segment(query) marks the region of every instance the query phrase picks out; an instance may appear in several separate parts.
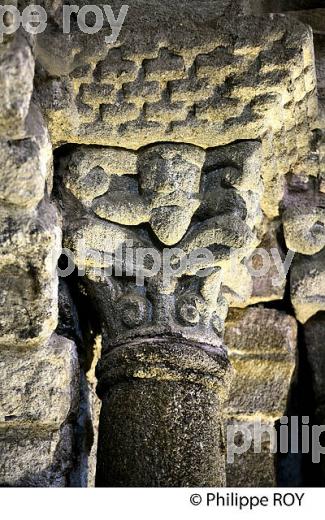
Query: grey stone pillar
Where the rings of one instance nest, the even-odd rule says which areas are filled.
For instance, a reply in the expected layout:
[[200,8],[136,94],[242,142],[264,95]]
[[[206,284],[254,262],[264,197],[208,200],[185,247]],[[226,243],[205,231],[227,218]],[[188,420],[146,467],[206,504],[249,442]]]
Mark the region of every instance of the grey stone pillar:
[[103,360],[100,367],[99,393],[102,400],[96,486],[180,486],[225,486],[225,445],[223,433],[222,406],[228,389],[230,376],[229,363],[223,350],[170,338],[166,339],[153,338],[134,342],[114,349]]

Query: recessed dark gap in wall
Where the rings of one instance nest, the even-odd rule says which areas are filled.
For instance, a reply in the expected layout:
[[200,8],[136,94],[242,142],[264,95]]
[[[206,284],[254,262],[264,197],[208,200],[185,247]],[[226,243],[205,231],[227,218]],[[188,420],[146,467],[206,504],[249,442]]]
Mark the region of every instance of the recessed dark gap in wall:
[[[68,277],[59,277],[59,319],[56,333],[71,339],[76,343],[80,368],[79,403],[78,413],[74,425],[74,455],[73,468],[69,476],[69,487],[89,487],[89,473],[95,470],[91,468],[90,453],[94,450],[95,434],[95,426],[93,421],[94,391],[96,383],[90,384],[86,376],[95,361],[95,339],[100,333],[100,325],[96,311],[82,286],[82,280],[78,275],[77,268]],[[63,159],[72,153],[76,146],[67,144],[54,151],[54,185],[52,199],[62,208],[60,202],[60,185],[62,177],[59,167]],[[62,271],[67,267],[67,259],[66,255],[61,255],[58,265]]]
[[[313,464],[311,460],[311,451],[307,454],[302,454],[302,417],[309,417],[309,425],[315,424],[315,398],[312,385],[312,375],[310,366],[308,362],[304,334],[304,326],[298,323],[297,363],[290,390],[287,403],[287,409],[285,414],[288,418],[289,444],[289,450],[296,438],[298,439],[298,453],[280,454],[276,458],[278,486],[319,486],[321,477],[318,465]],[[277,429],[279,432],[279,423],[277,423]]]
[[283,12],[290,11],[307,10],[325,8],[325,4],[324,0],[250,0],[250,8],[252,13],[275,12]]

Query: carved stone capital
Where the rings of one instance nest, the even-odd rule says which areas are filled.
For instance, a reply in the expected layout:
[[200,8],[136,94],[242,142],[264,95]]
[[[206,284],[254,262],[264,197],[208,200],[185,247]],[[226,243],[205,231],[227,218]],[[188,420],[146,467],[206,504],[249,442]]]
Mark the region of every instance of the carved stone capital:
[[257,245],[256,228],[261,220],[260,200],[264,190],[260,172],[261,158],[260,143],[249,141],[223,147],[206,150],[187,144],[161,143],[140,149],[137,153],[119,149],[78,147],[62,166],[63,191],[62,198],[66,217],[65,246],[72,250],[77,267],[87,276],[80,278],[98,311],[104,340],[104,352],[111,348],[138,338],[165,336],[218,346],[222,343],[223,326],[229,302],[235,293],[240,299],[242,278],[245,274],[245,268],[241,262]]

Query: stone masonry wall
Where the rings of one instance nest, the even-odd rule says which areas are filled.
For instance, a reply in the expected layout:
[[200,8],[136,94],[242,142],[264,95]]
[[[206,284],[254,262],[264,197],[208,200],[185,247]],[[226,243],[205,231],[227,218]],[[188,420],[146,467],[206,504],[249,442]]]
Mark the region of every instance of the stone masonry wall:
[[0,185],[0,297],[1,307],[0,330],[0,444],[1,458],[0,479],[1,485],[18,486],[67,486],[68,474],[72,464],[73,444],[73,433],[71,418],[76,409],[78,396],[78,361],[75,343],[55,334],[58,318],[58,278],[56,272],[56,265],[61,249],[61,226],[57,210],[50,200],[53,171],[52,148],[47,129],[39,109],[32,101],[34,66],[33,42],[29,41],[24,34],[19,33],[0,44],[0,86],[1,90],[0,117],[1,176]]

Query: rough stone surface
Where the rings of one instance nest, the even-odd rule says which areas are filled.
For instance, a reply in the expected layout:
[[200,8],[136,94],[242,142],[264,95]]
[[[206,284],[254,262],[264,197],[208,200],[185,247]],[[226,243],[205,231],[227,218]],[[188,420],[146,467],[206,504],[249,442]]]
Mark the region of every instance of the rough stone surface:
[[325,274],[324,265],[325,259],[325,248],[322,251],[312,256],[302,255],[296,255],[293,261],[290,279],[291,292],[291,296],[297,319],[302,323],[304,323],[319,311],[325,310],[324,292],[325,290]]
[[8,427],[13,428],[25,428],[31,425],[37,430],[48,429],[58,429],[68,416],[75,405],[78,394],[77,386],[78,362],[75,346],[73,342],[57,335],[53,335],[49,342],[36,349],[18,351],[11,346],[7,349],[1,349],[0,371],[0,428]]
[[11,139],[21,139],[25,137],[25,125],[30,105],[33,88],[34,66],[34,58],[30,44],[25,37],[23,33],[19,32],[15,36],[0,44],[0,88],[1,92],[0,109],[0,138]]
[[261,275],[261,266],[265,267],[264,260],[257,255],[252,257],[251,265],[256,270],[252,276],[253,284],[252,293],[248,303],[251,304],[256,304],[256,303],[283,299],[286,285],[286,275],[282,267],[280,269],[280,262],[284,263],[286,257],[283,244],[281,238],[280,221],[274,221],[267,225],[258,248],[264,250],[269,256],[270,262],[270,266],[265,274]]
[[78,396],[78,376],[79,370],[76,348],[73,342],[57,335],[53,335],[49,342],[38,348],[19,351],[12,348],[2,348],[0,367],[1,376],[0,395],[1,404],[0,409],[0,485],[15,487],[64,487],[68,485],[68,475],[72,468],[73,458],[73,433],[72,420],[76,411]]
[[322,142],[320,142],[319,155],[320,173],[318,179],[311,177],[292,176],[289,180],[286,196],[283,202],[283,222],[284,236],[287,247],[296,253],[292,263],[290,277],[290,284],[291,298],[297,318],[301,323],[305,323],[308,319],[319,311],[324,309],[323,295],[324,291],[323,269],[325,238],[325,201],[322,183],[323,158],[322,153]]
[[[275,435],[275,421],[285,413],[290,384],[295,366],[297,335],[297,326],[294,318],[276,310],[258,307],[242,310],[231,309],[228,317],[225,330],[225,342],[229,350],[229,358],[234,369],[234,377],[225,409],[228,434],[239,447],[244,437],[247,442],[247,435],[258,432],[253,436],[254,440],[248,451],[236,456],[233,462],[227,464],[227,486],[259,487],[276,485],[275,461],[272,450],[272,441]],[[260,439],[262,451],[256,447]]]
[[29,432],[13,430],[0,430],[0,448],[1,452],[0,479],[1,486],[8,487],[66,487],[68,484],[68,475],[71,468],[72,456],[72,429],[68,426],[64,426],[61,431],[53,431]]
[[284,412],[291,379],[295,365],[297,333],[297,326],[294,318],[278,311],[261,307],[242,310],[231,309],[229,313],[226,324],[225,335],[225,342],[229,350],[229,357],[237,375],[233,381],[227,406],[227,414],[258,415],[266,415],[278,418]]
[[[243,308],[257,303],[283,299],[287,280],[283,264],[286,257],[283,244],[281,238],[280,222],[276,220],[271,222],[264,220],[259,228],[258,235],[261,238],[258,246],[245,261],[245,264],[232,265],[232,267],[223,279],[223,284],[232,286],[232,291],[225,295],[228,301],[230,307],[239,308]],[[236,292],[233,291],[235,285],[234,280],[235,275],[237,279],[238,288]]]
[[[235,28],[231,19],[216,16],[214,2],[205,2],[205,6],[192,4],[190,11],[182,2],[177,10],[172,9],[169,2],[155,6],[155,22],[144,14],[151,2],[137,2],[132,7],[134,16],[127,16],[119,40],[119,47],[107,50],[99,45],[105,32],[97,40],[75,32],[68,43],[62,37],[58,43],[70,47],[69,52],[61,56],[63,71],[71,68],[65,95],[72,100],[80,121],[73,132],[75,142],[94,143],[119,146],[136,147],[164,139],[208,146],[225,143],[216,141],[220,135],[224,139],[232,132],[232,138],[252,138],[255,131],[263,132],[268,113],[279,106],[279,93],[288,96],[288,103],[298,101],[313,91],[314,87],[308,76],[313,66],[310,33],[299,23],[278,17],[260,19],[258,25],[253,18],[239,18]],[[46,33],[38,38],[38,58],[49,73],[57,76],[56,60],[46,60],[48,37]],[[55,105],[49,101],[54,92],[51,80],[42,87],[48,90],[48,99],[45,98],[44,108],[47,113],[63,110],[64,98]],[[161,87],[151,102],[143,94],[146,81],[158,81]],[[50,124],[54,141],[67,140],[67,132],[60,124]],[[103,106],[101,94],[95,96],[95,87],[108,84],[114,88]],[[298,88],[304,83],[304,90],[290,95],[288,87],[293,77],[302,79],[295,83]],[[129,91],[133,84],[140,94],[131,100],[124,98],[124,91]],[[84,87],[94,85],[92,98],[86,98]],[[133,26],[142,19],[141,33],[147,35],[139,42],[138,27]],[[222,92],[224,81],[229,76],[228,91]],[[304,56],[296,42],[304,41]],[[84,48],[78,56],[74,56],[77,46]],[[138,77],[143,84],[142,90],[138,90]],[[159,93],[168,90],[166,100]],[[211,15],[208,29],[204,21]],[[111,110],[117,100],[119,110]],[[261,60],[262,68],[257,67],[257,60]],[[195,22],[195,31],[188,30]],[[77,68],[85,72],[74,74]],[[254,25],[255,31],[249,31]],[[221,108],[219,102],[222,96]]]
[[61,232],[56,211],[52,205],[44,202],[32,215],[23,213],[13,216],[5,210],[0,207],[0,227],[1,231],[0,246],[0,295],[1,307],[7,311],[1,314],[0,321],[0,345],[30,346],[44,342],[53,332],[57,323],[57,291],[58,287],[56,269],[56,264],[60,251]]
[[41,116],[35,107],[29,123],[32,136],[21,140],[9,140],[11,141],[0,140],[0,203],[8,205],[9,209],[14,207],[18,208],[34,209],[44,196],[46,182],[49,188],[52,186],[52,149],[49,139],[48,133]]
[[[319,425],[323,425],[325,420],[325,409],[324,405],[325,399],[325,383],[324,379],[325,369],[325,352],[324,348],[325,326],[325,312],[320,312],[307,321],[304,331],[304,337],[306,348],[308,361],[311,369],[314,398],[313,424]],[[318,480],[319,484],[324,486],[325,482],[325,465],[324,456],[323,453],[320,457],[320,471],[319,469],[320,476]]]
[[325,32],[318,34],[314,33],[315,57],[316,70],[317,74],[317,82],[319,102],[319,119],[318,117],[319,124],[319,128],[322,128],[324,131],[325,123],[325,57],[324,59],[325,51]]
[[[263,420],[254,422],[254,416],[248,420],[229,419],[226,423],[227,427],[232,429],[235,443],[238,447],[243,442],[247,441],[248,435],[252,435],[252,443],[245,453],[240,454],[235,454],[233,462],[227,464],[226,473],[226,483],[227,487],[272,487],[277,485],[274,455],[272,449],[271,439],[275,433],[274,422],[266,417]],[[254,437],[254,424],[255,426],[255,431],[261,432]]]
[[324,379],[325,367],[325,350],[324,346],[325,328],[325,312],[321,312],[306,322],[305,330],[305,337],[308,359],[312,369],[313,387],[315,397],[316,405],[323,405],[325,398],[325,383]]
[[[152,8],[151,0],[134,1],[129,6],[133,16],[127,15],[116,46],[107,48],[103,40],[108,32],[104,29],[94,38],[73,29],[69,38],[52,29],[37,38],[37,57],[44,70],[39,76],[37,91],[55,144],[67,142],[114,146],[137,149],[145,145],[163,141],[185,142],[205,148],[227,144],[236,140],[261,138],[264,158],[262,170],[266,188],[262,209],[272,218],[278,215],[278,206],[283,194],[284,185],[283,176],[296,164],[309,168],[311,131],[316,127],[317,109],[315,65],[311,30],[296,20],[279,16],[255,18],[237,15],[248,11],[241,2],[231,6],[214,2],[180,2],[176,10],[172,1],[154,3],[154,18],[146,16]],[[232,23],[236,13],[236,24]]]
[[[164,487],[221,486],[225,484],[223,476],[224,468],[223,458],[224,444],[222,433],[221,419],[218,413],[218,399],[215,392],[202,389],[194,385],[190,386],[183,383],[167,382],[134,382],[120,383],[111,389],[109,397],[104,398],[102,407],[97,471],[97,486],[153,486]],[[111,425],[110,430],[105,428],[104,424]],[[121,435],[126,429],[128,435]],[[104,460],[107,470],[102,466]],[[125,410],[125,401],[129,404]],[[170,427],[165,427],[165,420]]]
[[305,255],[312,255],[322,250],[325,245],[325,207],[316,207],[304,206],[300,199],[300,205],[296,207],[292,207],[284,213],[283,219],[285,237],[287,246],[293,251],[301,253]]

